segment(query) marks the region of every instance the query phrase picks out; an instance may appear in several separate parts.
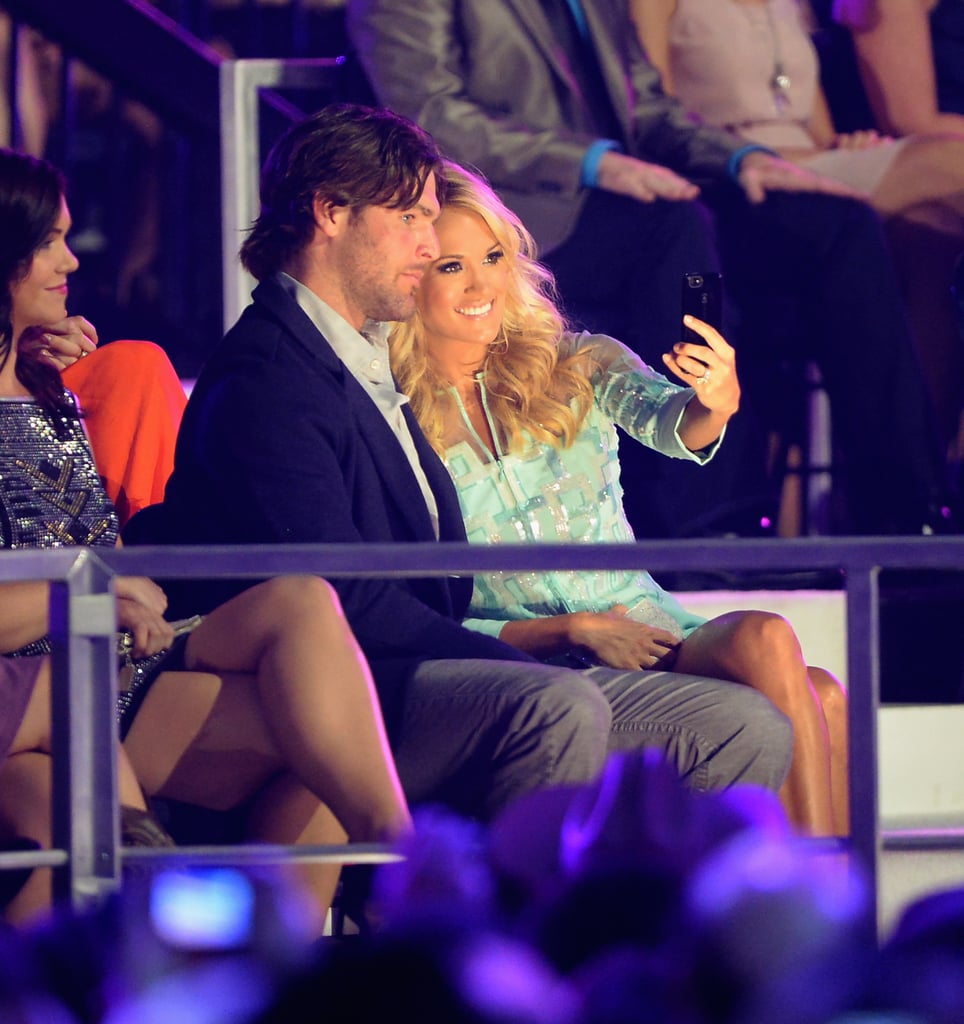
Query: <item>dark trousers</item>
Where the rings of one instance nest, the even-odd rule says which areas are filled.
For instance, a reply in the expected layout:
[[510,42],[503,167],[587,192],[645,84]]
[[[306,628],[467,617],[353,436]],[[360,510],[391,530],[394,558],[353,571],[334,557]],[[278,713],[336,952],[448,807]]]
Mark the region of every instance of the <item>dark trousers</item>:
[[871,208],[857,201],[812,194],[773,193],[762,205],[748,204],[736,187],[724,187],[706,197],[706,203],[643,203],[595,190],[589,197],[573,234],[545,260],[555,272],[568,314],[580,325],[619,337],[660,370],[660,357],[679,337],[680,277],[684,271],[723,268],[728,300],[723,331],[736,349],[744,400],[719,455],[706,467],[677,463],[625,443],[621,451],[627,511],[640,536],[677,536],[751,531],[760,518],[775,511],[778,480],[767,479],[766,429],[788,430],[786,409],[802,409],[803,369],[810,359],[818,364],[831,400],[834,435],[834,487],[838,505],[837,532],[912,532],[944,490],[943,469],[921,374],[879,220]]
[[774,193],[760,206],[750,204],[733,188],[712,198],[730,293],[743,314],[740,341],[748,388],[762,409],[771,410],[785,401],[785,382],[771,373],[781,360],[793,367],[811,359],[818,365],[830,400],[833,429],[834,491],[841,499],[838,532],[875,533],[916,532],[945,493],[943,460],[919,358],[907,325],[896,276],[879,218],[869,206],[856,200],[802,193]]

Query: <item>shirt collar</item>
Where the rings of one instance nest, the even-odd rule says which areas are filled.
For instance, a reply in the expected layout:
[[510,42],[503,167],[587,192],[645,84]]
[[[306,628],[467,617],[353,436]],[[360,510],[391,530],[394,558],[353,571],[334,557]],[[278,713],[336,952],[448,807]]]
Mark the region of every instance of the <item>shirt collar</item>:
[[336,354],[354,376],[366,379],[374,384],[389,385],[394,389],[389,362],[388,337],[391,324],[367,319],[359,332],[306,285],[282,271],[279,276],[283,286],[327,340]]

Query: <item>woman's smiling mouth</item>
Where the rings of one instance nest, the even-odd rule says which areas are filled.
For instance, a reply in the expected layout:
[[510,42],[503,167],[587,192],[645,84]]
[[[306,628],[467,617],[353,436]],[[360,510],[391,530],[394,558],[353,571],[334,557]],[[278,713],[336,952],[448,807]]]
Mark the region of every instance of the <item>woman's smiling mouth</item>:
[[493,301],[466,307],[457,307],[456,312],[463,316],[472,317],[479,317],[487,315],[493,309]]

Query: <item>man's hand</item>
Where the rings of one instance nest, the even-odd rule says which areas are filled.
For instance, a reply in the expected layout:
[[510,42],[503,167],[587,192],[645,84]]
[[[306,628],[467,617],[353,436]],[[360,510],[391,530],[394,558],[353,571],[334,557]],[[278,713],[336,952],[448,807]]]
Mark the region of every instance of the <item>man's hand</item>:
[[96,349],[99,340],[97,332],[93,325],[82,316],[70,316],[53,324],[42,327],[33,327],[24,332],[19,344],[24,347],[28,346],[39,352],[40,356],[53,364],[61,371]]
[[695,199],[699,194],[699,187],[676,174],[668,168],[653,164],[613,151],[606,151],[600,159],[597,171],[597,187],[645,202],[650,202],[660,199],[677,201]]
[[768,191],[810,192],[829,194],[861,199],[867,199],[866,194],[857,192],[844,184],[819,175],[802,166],[761,151],[752,151],[744,156],[740,163],[738,180],[750,202],[758,203],[764,200]]

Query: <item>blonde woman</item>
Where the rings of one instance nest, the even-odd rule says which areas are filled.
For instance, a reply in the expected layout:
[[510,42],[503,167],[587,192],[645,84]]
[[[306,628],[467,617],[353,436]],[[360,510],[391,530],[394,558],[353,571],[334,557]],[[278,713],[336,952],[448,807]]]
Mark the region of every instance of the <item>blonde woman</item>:
[[[704,463],[712,456],[741,397],[732,348],[719,333],[696,319],[687,321],[707,344],[680,343],[664,357],[665,366],[687,385],[673,385],[612,338],[569,333],[555,304],[549,274],[535,261],[531,236],[484,180],[450,163],[446,170],[447,200],[436,226],[441,250],[420,284],[415,318],[395,328],[391,343],[393,369],[425,434],[442,457],[457,486],[469,541],[488,543],[559,541],[599,543],[633,540],[621,503],[616,425],[635,440],[670,456]],[[737,612],[706,621],[689,613],[646,572],[554,572],[477,574],[468,624],[543,659],[573,660],[601,680],[611,671],[663,670],[709,676],[751,686],[764,694],[792,720],[795,741],[790,773],[781,793],[792,820],[806,833],[827,835],[847,830],[845,704],[839,685],[824,671],[807,667],[792,629],[781,617],[764,612]]]

